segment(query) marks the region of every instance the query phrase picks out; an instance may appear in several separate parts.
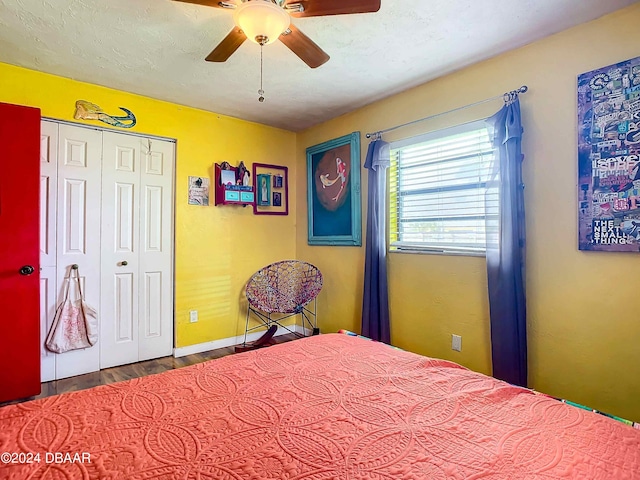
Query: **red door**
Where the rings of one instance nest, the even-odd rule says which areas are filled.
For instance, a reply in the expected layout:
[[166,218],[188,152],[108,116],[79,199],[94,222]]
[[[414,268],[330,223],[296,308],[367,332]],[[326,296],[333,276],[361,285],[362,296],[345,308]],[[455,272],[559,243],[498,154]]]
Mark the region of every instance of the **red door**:
[[0,342],[0,402],[40,394],[39,272],[39,159],[40,137],[40,109],[0,103]]

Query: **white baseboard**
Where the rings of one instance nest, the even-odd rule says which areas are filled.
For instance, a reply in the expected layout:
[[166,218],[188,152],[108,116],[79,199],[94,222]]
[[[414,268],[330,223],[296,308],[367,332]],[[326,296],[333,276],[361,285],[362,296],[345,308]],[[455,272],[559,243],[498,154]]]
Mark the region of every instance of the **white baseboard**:
[[[231,337],[212,341],[183,347],[174,348],[173,355],[176,359],[184,356],[216,349],[223,348],[240,344],[244,342],[244,334],[237,336]],[[299,325],[292,325],[288,327],[295,332],[307,336],[311,335],[312,331]],[[247,334],[246,342],[251,342],[260,338],[266,331],[260,331],[253,333]],[[276,336],[291,333],[283,327],[279,327],[274,336]]]

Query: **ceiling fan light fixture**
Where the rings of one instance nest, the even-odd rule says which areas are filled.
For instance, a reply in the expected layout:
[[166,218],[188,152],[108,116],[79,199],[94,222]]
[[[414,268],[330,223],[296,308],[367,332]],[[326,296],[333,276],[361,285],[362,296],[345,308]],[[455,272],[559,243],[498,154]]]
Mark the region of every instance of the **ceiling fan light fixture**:
[[234,20],[237,26],[242,30],[248,39],[258,44],[265,45],[273,42],[290,26],[290,16],[284,9],[276,5],[270,1],[260,0],[254,0],[245,2],[236,9],[234,13]]

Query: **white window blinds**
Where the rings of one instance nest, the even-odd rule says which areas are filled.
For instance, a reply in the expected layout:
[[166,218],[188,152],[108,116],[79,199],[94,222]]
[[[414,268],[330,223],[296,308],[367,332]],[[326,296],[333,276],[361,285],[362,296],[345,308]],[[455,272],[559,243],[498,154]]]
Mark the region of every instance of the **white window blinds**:
[[494,153],[484,122],[475,122],[412,138],[391,144],[390,193],[390,250],[417,250],[450,253],[483,253],[485,249],[485,217],[487,213],[495,214],[498,206],[498,193],[495,188],[487,189],[487,183],[493,165]]

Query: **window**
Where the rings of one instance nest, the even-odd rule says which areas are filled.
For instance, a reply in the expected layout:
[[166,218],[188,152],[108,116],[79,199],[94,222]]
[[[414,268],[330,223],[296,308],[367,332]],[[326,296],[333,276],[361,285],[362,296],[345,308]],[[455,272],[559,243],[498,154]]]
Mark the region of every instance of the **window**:
[[391,143],[390,194],[390,251],[406,250],[457,254],[483,254],[485,250],[485,219],[488,208],[493,216],[498,209],[498,192],[496,188],[486,188],[493,162],[494,151],[483,121],[479,121]]

